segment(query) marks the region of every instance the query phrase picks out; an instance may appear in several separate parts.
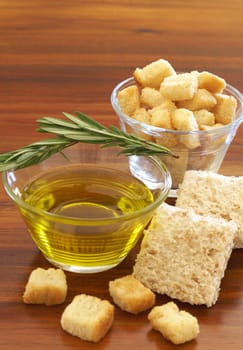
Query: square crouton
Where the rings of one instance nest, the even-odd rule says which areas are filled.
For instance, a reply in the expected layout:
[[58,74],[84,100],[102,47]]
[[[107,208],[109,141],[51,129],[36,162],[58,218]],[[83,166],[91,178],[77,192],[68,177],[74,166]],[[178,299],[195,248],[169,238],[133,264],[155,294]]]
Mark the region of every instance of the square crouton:
[[169,110],[165,108],[160,108],[162,107],[158,106],[151,109],[149,110],[150,118],[150,122],[152,126],[156,126],[156,127],[168,129],[172,129],[171,114]]
[[175,71],[171,65],[168,61],[163,59],[159,59],[159,60],[153,62],[147,65],[142,68],[136,68],[133,74],[134,77],[139,84],[144,87],[149,87],[157,89],[159,89],[161,83],[164,79],[166,77],[177,74],[175,72]]
[[166,129],[173,129],[171,118],[171,114],[176,110],[176,106],[175,103],[169,100],[164,100],[160,105],[156,106],[153,108],[148,110],[148,112],[150,116],[150,124],[154,126]]
[[199,109],[201,110],[194,111],[194,116],[196,119],[198,125],[200,129],[204,126],[207,125],[207,126],[211,126],[215,125],[215,117],[213,113],[205,109]]
[[109,290],[110,294],[113,299],[114,303],[120,307],[121,309],[130,313],[135,314],[146,310],[152,307],[155,303],[155,294],[149,289],[144,286],[141,282],[136,279],[131,275],[129,275],[119,278],[109,282]]
[[220,123],[225,125],[231,123],[234,119],[237,106],[237,102],[235,98],[231,96],[224,94],[215,94],[215,96],[217,103],[215,107],[214,107],[212,111],[215,115],[215,117],[216,123]]
[[179,310],[178,306],[173,302],[169,302],[163,305],[154,307],[149,314],[148,318],[153,328],[161,333],[164,337],[166,339],[177,345],[190,341],[194,339],[198,336],[200,330],[197,318],[190,314],[190,313],[183,310]]
[[82,294],[74,297],[73,301],[66,307],[62,315],[61,320],[61,325],[63,329],[67,332],[84,340],[92,342],[99,342],[106,334],[111,327],[113,323],[114,319],[114,306],[106,300],[102,300],[96,297],[84,294]]
[[172,115],[172,123],[175,130],[180,130],[189,131],[198,130],[198,125],[193,113],[193,112],[187,109],[183,108],[178,108],[180,109],[176,109]]
[[224,79],[212,73],[205,71],[201,72],[198,72],[197,79],[198,77],[198,88],[201,89],[205,89],[211,92],[212,93],[221,93],[224,89],[226,87],[226,83]]
[[145,232],[140,251],[137,257],[133,270],[133,276],[142,282],[145,286],[155,292],[162,294],[166,294],[172,298],[195,305],[203,304],[210,308],[217,300],[219,295],[220,285],[222,279],[229,259],[232,251],[235,236],[237,229],[235,222],[208,216],[203,216],[195,214],[192,209],[184,209],[176,207],[163,203],[156,212],[148,228]]
[[[171,117],[173,127],[177,130],[186,131],[195,131],[199,130],[198,124],[194,115],[193,112],[187,109],[183,108],[180,108],[175,110]],[[200,146],[199,136],[195,133],[191,133],[191,134],[186,133],[180,135],[180,142],[185,145],[190,149],[193,149]]]
[[23,295],[23,299],[24,303],[31,304],[37,304],[54,305],[63,303],[65,301],[67,292],[67,285],[65,273],[60,269],[50,268],[46,270],[42,268],[37,268],[31,272]]
[[166,98],[173,101],[180,101],[190,99],[193,97],[197,90],[198,85],[198,81],[196,76],[195,74],[187,73],[180,73],[182,74],[173,75],[169,77],[165,78],[161,84],[160,89],[161,94]]
[[226,176],[207,171],[201,171],[189,170],[185,173],[183,181],[178,191],[178,197],[176,203],[177,206],[181,208],[192,208],[198,215],[208,215],[223,218],[227,220],[232,220],[237,224],[237,229],[234,246],[238,248],[243,248],[243,205],[242,201],[243,195],[243,177]]
[[173,113],[177,108],[176,104],[172,101],[168,100],[164,100],[159,106],[156,107],[158,108],[165,109],[169,111],[171,113]]
[[202,109],[210,110],[215,106],[217,101],[213,94],[208,91],[205,89],[198,89],[195,93],[192,99],[180,101],[177,104],[179,108],[185,108],[194,111]]
[[131,85],[119,91],[117,96],[120,108],[123,113],[129,116],[131,116],[136,110],[140,105],[140,99],[138,87],[135,85]]
[[161,104],[164,100],[164,99],[160,92],[157,90],[153,88],[148,87],[144,87],[141,91],[140,101],[142,105],[151,108],[155,107]]
[[144,123],[150,125],[151,123],[150,121],[151,117],[147,110],[144,108],[143,107],[136,109],[137,110],[133,113],[132,118],[133,118],[142,123]]

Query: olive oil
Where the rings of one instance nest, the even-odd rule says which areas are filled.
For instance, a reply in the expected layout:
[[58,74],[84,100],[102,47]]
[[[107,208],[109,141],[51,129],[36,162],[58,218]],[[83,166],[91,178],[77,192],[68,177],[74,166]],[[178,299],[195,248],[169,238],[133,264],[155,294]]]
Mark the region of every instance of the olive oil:
[[24,187],[22,195],[24,201],[34,207],[36,215],[25,209],[21,209],[33,238],[36,243],[45,256],[56,265],[75,271],[91,272],[109,268],[118,264],[136,243],[142,230],[150,218],[149,214],[144,213],[139,217],[134,217],[134,213],[146,207],[154,201],[153,194],[143,183],[126,173],[101,167],[70,165],[52,170],[43,174]]

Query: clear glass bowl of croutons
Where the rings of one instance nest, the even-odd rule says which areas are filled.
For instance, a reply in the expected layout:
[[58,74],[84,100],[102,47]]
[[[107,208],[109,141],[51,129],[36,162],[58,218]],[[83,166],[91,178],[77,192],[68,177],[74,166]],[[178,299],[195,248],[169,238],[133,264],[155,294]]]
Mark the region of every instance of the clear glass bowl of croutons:
[[178,158],[173,158],[169,156],[161,156],[172,176],[172,187],[171,196],[176,195],[176,191],[183,178],[185,170],[205,170],[218,172],[229,146],[235,135],[238,128],[243,120],[243,96],[238,90],[226,83],[224,79],[207,71],[192,71],[188,73],[177,73],[168,61],[160,59],[142,68],[136,68],[131,77],[119,83],[111,93],[111,104],[119,119],[121,128],[130,133],[169,148]]

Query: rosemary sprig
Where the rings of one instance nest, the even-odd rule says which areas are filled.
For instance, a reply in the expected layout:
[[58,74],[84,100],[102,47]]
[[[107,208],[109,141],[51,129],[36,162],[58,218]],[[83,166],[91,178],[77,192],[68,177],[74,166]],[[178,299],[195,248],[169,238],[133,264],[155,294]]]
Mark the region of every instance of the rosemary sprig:
[[63,113],[67,120],[49,117],[44,117],[38,120],[38,131],[44,133],[53,133],[55,137],[30,144],[17,150],[11,151],[0,155],[0,171],[4,171],[12,169],[18,169],[39,163],[54,154],[62,151],[67,147],[79,142],[97,144],[101,144],[102,147],[117,146],[121,147],[120,153],[127,155],[153,155],[160,154],[169,155],[176,157],[169,149],[152,142],[149,142],[139,137],[129,134],[114,126],[106,127],[80,112],[76,112],[76,116],[67,113]]

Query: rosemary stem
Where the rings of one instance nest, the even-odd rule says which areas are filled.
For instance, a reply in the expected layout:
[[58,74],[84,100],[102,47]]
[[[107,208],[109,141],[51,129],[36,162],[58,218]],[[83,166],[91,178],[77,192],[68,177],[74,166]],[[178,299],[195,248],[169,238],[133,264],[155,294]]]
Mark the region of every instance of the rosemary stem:
[[17,169],[36,164],[48,158],[54,154],[62,151],[67,147],[79,142],[87,143],[100,144],[104,147],[119,146],[121,149],[120,153],[127,155],[144,155],[146,156],[159,154],[164,155],[169,155],[173,157],[177,157],[167,148],[155,143],[147,141],[134,135],[129,134],[122,130],[114,126],[106,127],[85,115],[80,112],[76,112],[76,116],[67,113],[63,113],[67,120],[49,117],[44,117],[38,120],[38,131],[44,133],[53,133],[55,137],[45,140],[38,141],[16,150],[0,154],[0,171],[5,171],[11,169]]

